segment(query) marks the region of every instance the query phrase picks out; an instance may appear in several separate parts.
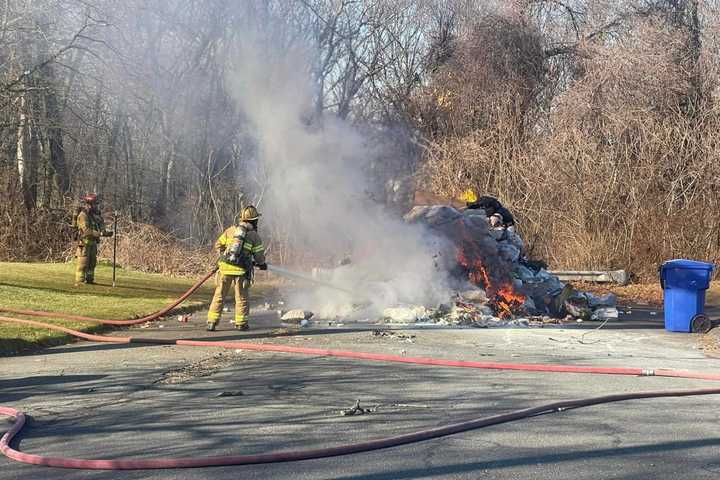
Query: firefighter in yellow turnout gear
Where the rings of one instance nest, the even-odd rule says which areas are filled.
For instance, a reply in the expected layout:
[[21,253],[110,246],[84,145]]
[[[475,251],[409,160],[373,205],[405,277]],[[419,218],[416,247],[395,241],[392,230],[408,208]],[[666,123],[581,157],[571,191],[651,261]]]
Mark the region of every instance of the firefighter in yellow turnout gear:
[[216,287],[208,314],[207,325],[207,331],[214,331],[220,320],[224,300],[232,288],[234,292],[236,304],[234,321],[236,330],[248,330],[249,304],[249,289],[252,283],[253,275],[253,266],[257,265],[259,269],[266,270],[267,266],[264,254],[265,250],[257,230],[257,225],[260,214],[254,206],[247,206],[241,213],[238,224],[224,231],[215,244],[215,248],[221,256],[218,262],[218,271],[215,278]]
[[76,226],[78,234],[77,239],[78,243],[76,251],[77,265],[76,270],[75,281],[76,285],[83,283],[90,284],[94,284],[94,273],[97,262],[97,254],[98,246],[101,237],[110,237],[114,233],[105,229],[104,222],[99,210],[98,203],[98,197],[94,194],[89,194],[81,197],[83,204],[76,218]]

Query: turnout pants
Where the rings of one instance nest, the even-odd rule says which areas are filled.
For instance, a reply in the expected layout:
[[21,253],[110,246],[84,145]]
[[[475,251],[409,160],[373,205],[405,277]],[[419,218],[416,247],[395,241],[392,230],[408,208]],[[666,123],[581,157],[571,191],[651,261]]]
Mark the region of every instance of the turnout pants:
[[77,263],[75,279],[76,283],[94,283],[94,274],[97,262],[97,244],[95,243],[78,246],[76,253]]
[[245,275],[228,275],[218,272],[215,277],[215,290],[208,314],[207,324],[212,325],[216,325],[220,320],[224,301],[232,289],[235,296],[235,316],[234,321],[236,325],[241,326],[248,322],[249,314],[249,292],[250,282]]

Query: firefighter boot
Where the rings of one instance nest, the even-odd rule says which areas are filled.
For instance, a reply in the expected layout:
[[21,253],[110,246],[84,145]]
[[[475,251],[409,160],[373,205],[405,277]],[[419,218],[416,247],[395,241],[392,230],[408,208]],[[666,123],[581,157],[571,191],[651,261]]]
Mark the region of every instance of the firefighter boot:
[[207,331],[214,331],[220,320],[223,306],[223,302],[230,284],[229,281],[232,279],[218,272],[215,277],[215,286],[216,286],[212,300],[208,311],[207,320]]
[[236,302],[235,307],[235,328],[238,330],[245,331],[249,330],[248,317],[249,319],[249,296],[250,280],[243,276],[244,277],[238,277],[233,284]]

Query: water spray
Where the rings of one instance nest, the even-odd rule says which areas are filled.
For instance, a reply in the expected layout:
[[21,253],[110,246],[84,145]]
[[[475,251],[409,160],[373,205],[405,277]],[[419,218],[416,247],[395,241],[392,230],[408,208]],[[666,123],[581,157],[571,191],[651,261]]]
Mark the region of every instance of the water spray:
[[352,296],[356,296],[355,292],[346,289],[304,274],[288,270],[284,268],[268,264],[268,270],[276,274],[287,278],[304,281],[328,288],[336,290]]

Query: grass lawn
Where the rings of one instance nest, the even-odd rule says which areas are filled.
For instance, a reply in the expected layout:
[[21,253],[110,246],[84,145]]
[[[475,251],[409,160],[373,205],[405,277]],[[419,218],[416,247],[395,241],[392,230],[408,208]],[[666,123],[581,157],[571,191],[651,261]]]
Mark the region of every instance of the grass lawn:
[[[99,265],[96,270],[96,285],[74,286],[74,263],[12,263],[0,262],[0,306],[23,309],[54,311],[108,319],[125,319],[139,317],[161,309],[185,292],[198,279],[188,278],[176,278],[117,269],[116,288],[111,286],[112,270],[110,266]],[[57,332],[0,322],[0,356],[5,356],[41,346],[60,344],[71,340],[67,335]],[[55,319],[32,318],[39,320],[89,332],[97,332],[108,328],[101,325]],[[200,307],[210,302],[212,284],[211,280],[180,307]]]

